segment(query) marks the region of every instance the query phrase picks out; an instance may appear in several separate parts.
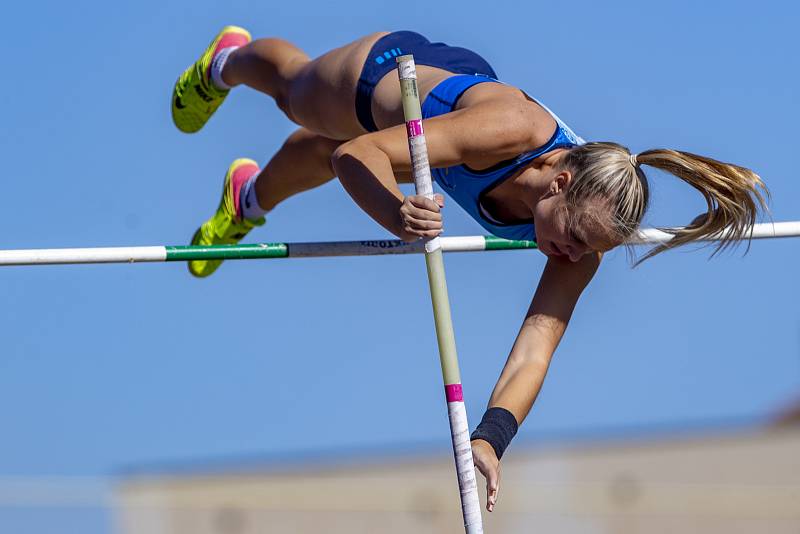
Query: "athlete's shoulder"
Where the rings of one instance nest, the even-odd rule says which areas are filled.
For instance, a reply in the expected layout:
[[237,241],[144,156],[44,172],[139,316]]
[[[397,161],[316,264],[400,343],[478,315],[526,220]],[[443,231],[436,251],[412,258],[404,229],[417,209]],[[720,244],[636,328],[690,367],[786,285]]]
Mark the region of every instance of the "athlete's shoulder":
[[552,116],[536,102],[529,98],[520,90],[511,86],[503,86],[491,95],[474,104],[474,111],[476,115],[483,115],[494,124],[493,130],[507,141],[515,145],[517,149],[528,150],[544,145],[551,138],[556,127],[556,122]]

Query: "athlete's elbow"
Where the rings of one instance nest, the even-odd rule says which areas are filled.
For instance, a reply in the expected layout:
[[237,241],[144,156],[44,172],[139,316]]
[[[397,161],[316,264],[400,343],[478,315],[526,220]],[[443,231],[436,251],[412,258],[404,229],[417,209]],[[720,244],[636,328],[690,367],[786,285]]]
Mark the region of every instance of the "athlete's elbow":
[[345,142],[335,149],[331,155],[330,160],[331,167],[337,177],[341,175],[341,171],[347,158],[352,157],[351,151],[349,146],[352,142]]
[[364,157],[358,145],[355,141],[349,141],[337,147],[332,154],[330,159],[331,167],[337,177],[348,192],[359,183],[363,181],[363,175],[368,171],[364,162]]
[[346,175],[347,169],[356,165],[363,165],[363,161],[365,157],[365,149],[363,141],[358,139],[354,139],[341,144],[333,152],[330,159],[332,170],[341,178],[343,170]]

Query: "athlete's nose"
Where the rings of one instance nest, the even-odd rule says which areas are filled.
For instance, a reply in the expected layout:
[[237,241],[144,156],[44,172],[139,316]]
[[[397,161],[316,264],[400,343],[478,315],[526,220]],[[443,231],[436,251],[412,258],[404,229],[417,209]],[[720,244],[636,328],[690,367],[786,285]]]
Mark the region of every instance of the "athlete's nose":
[[585,255],[586,251],[585,247],[583,247],[571,244],[566,244],[566,252],[569,257],[570,261],[574,262],[578,262],[583,255]]

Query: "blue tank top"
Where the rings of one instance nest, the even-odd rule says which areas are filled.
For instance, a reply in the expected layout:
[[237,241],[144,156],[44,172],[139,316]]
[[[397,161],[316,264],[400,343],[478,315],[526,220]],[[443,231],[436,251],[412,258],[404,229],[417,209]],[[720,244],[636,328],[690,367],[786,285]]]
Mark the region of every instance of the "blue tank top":
[[[437,184],[479,223],[485,229],[496,236],[514,240],[536,240],[535,229],[532,221],[520,224],[504,224],[490,217],[480,203],[481,195],[517,172],[536,158],[555,149],[572,147],[586,142],[578,136],[549,109],[531,97],[529,97],[543,107],[554,119],[557,125],[556,131],[546,144],[532,151],[521,154],[514,159],[503,162],[481,171],[472,170],[464,165],[431,169],[432,175]],[[423,119],[429,119],[452,111],[461,95],[472,86],[486,82],[504,83],[490,77],[481,75],[457,75],[446,79],[436,86],[425,99],[422,108]]]

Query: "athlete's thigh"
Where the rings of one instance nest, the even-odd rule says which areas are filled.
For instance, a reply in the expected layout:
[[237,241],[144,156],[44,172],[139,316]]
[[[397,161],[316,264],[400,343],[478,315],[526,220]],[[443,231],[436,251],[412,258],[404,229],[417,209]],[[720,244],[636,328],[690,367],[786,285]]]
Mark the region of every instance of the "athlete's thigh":
[[291,113],[295,120],[303,126],[328,138],[342,140],[352,139],[366,133],[357,118],[355,107],[356,88],[364,63],[373,44],[389,32],[379,32],[371,34],[345,46],[333,50],[313,60],[304,66],[292,80],[289,89],[289,102]]

